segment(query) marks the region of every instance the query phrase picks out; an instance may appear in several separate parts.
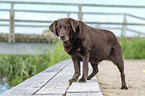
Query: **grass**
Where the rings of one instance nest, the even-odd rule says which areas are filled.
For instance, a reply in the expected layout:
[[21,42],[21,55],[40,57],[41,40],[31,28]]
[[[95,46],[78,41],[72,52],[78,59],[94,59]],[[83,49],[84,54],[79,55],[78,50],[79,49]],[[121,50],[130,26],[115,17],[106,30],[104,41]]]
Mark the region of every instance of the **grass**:
[[[6,77],[9,84],[14,85],[14,86],[29,78],[34,75],[42,71],[50,66],[51,66],[65,59],[71,58],[64,52],[62,45],[62,43],[58,42],[55,47],[51,48],[54,50],[46,49],[44,53],[40,55],[39,54],[33,55],[0,55],[0,78],[2,78]],[[38,48],[37,52],[39,50],[39,46]]]
[[[9,84],[16,85],[27,79],[36,74],[42,71],[50,66],[51,66],[65,59],[66,59],[70,58],[63,49],[62,43],[58,42],[55,47],[53,47],[51,51],[49,48],[45,50],[43,54],[39,55],[39,53],[35,55],[0,55],[0,78],[6,77]],[[122,50],[124,59],[145,59],[145,39],[141,38],[137,38],[129,39],[123,38],[119,40],[122,47]],[[39,52],[39,45],[38,48],[37,52]]]
[[128,40],[127,38],[122,38],[120,41],[120,42],[122,49],[124,59],[145,59],[145,38],[141,38],[138,37],[134,38]]

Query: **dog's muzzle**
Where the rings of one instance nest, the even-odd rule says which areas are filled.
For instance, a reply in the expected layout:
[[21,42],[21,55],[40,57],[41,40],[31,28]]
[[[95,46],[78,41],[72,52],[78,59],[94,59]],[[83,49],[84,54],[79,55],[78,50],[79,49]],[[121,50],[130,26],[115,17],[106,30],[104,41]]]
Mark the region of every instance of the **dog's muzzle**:
[[70,39],[64,35],[60,35],[62,36],[59,36],[59,40],[65,42],[63,41],[68,41]]

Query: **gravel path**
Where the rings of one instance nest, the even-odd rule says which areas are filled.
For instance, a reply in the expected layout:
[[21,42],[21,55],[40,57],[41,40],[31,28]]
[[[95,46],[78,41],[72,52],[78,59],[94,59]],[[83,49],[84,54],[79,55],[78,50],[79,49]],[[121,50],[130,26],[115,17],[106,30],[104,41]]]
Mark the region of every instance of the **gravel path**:
[[117,68],[112,62],[108,61],[103,61],[101,64],[100,62],[99,69],[99,73],[97,75],[98,80],[100,84],[101,90],[104,95],[105,96],[145,96],[145,72],[142,70],[145,70],[145,60],[137,61],[139,60],[125,60],[125,71],[127,84],[129,89],[127,90],[121,90],[120,87],[121,86],[120,81],[120,74]]

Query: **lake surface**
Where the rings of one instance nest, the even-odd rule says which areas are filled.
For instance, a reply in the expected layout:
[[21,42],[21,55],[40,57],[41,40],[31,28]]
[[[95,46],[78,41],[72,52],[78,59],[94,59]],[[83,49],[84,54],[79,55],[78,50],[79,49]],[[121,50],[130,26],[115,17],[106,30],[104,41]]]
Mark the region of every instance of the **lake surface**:
[[40,54],[44,52],[45,49],[52,47],[52,44],[46,43],[27,43],[23,42],[13,43],[4,42],[0,42],[0,54],[37,54],[39,51]]
[[4,84],[0,84],[0,94],[6,91],[11,88],[8,83],[2,83]]

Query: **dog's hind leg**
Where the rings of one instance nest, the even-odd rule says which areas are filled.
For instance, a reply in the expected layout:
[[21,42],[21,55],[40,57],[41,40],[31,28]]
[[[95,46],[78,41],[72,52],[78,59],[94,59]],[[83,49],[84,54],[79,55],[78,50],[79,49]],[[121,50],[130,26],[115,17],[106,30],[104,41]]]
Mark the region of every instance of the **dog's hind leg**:
[[90,80],[99,72],[98,67],[98,63],[96,64],[97,63],[93,64],[95,63],[91,63],[91,65],[93,69],[92,73],[87,77],[87,80]]
[[117,65],[118,68],[120,72],[121,76],[122,85],[121,89],[128,89],[128,88],[126,84],[124,70],[124,64],[122,56],[122,53],[120,47],[117,47],[115,50],[115,47],[111,54],[112,55],[111,58],[112,56],[111,61],[116,65]]

